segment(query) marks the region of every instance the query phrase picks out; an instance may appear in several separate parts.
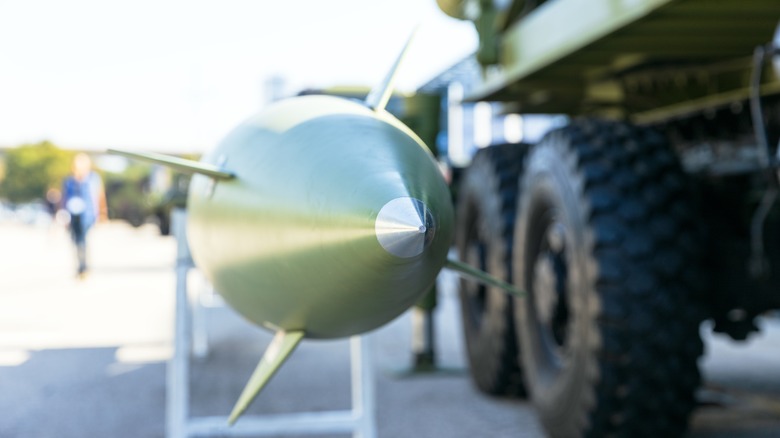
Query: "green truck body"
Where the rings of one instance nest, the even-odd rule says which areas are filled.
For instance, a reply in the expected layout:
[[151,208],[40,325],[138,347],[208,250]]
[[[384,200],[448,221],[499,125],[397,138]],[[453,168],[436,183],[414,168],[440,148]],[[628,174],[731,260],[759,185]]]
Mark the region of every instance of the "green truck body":
[[[485,68],[485,82],[470,99],[512,102],[522,113],[562,113],[574,115],[601,113],[626,117],[645,123],[715,105],[724,104],[748,96],[752,54],[755,47],[771,41],[780,13],[780,4],[772,0],[555,0],[546,2],[524,15],[515,14],[513,22],[503,23],[508,17],[494,12],[493,25],[477,26],[483,42],[479,51],[490,53],[479,57]],[[763,93],[780,93],[780,80],[769,74],[764,76]],[[462,9],[479,9],[479,1],[457,2]],[[463,18],[458,8],[450,6],[444,9]]]
[[701,380],[697,362],[703,350],[699,324],[710,320],[714,329],[741,341],[760,328],[756,320],[780,306],[780,176],[780,31],[780,0],[437,0],[441,10],[452,17],[473,21],[480,40],[477,55],[483,77],[463,102],[499,102],[504,113],[567,115],[569,123],[552,131],[536,144],[498,144],[478,151],[457,188],[456,243],[462,260],[529,292],[527,298],[514,300],[494,289],[463,279],[460,292],[468,358],[476,386],[486,393],[528,396],[550,437],[677,436],[685,434]]

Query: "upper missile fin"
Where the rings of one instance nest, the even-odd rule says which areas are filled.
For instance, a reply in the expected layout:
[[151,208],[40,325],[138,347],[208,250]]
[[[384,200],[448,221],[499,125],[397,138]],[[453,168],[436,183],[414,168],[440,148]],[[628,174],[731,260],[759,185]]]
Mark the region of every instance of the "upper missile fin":
[[235,178],[235,174],[227,171],[217,166],[192,160],[183,159],[178,157],[148,152],[146,153],[132,152],[123,150],[109,149],[108,153],[125,156],[131,158],[164,165],[179,171],[187,173],[196,173],[220,180],[227,180]]
[[229,425],[233,425],[237,420],[241,416],[279,368],[287,359],[292,352],[300,342],[304,336],[304,331],[278,331],[264,354],[241,394],[232,411],[228,420]]
[[417,28],[415,28],[392,67],[382,82],[376,85],[368,94],[365,101],[366,105],[375,111],[383,110],[386,106],[394,90],[394,86],[399,68],[408,52],[412,42],[417,32]]

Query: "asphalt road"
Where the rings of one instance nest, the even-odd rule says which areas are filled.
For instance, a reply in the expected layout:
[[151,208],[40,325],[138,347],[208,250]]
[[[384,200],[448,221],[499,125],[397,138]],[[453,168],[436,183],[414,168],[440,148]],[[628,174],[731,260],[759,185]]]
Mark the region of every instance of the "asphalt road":
[[[0,438],[163,437],[165,429],[165,360],[170,356],[173,324],[175,243],[172,238],[161,238],[150,225],[135,230],[119,222],[96,227],[90,239],[91,273],[84,281],[76,280],[74,258],[66,234],[61,229],[6,223],[0,226]],[[409,374],[411,323],[408,313],[373,334],[373,359],[376,368],[378,437],[400,437],[543,437],[533,410],[526,402],[488,398],[475,392],[466,374],[452,276],[444,276],[436,322],[438,362],[442,372],[427,374]],[[698,410],[692,421],[691,437],[780,437],[780,321],[765,320],[766,330],[748,343],[738,344],[710,335],[706,327],[707,353],[701,364],[707,378],[707,399],[714,403]],[[216,306],[205,312],[211,350],[207,358],[192,361],[192,415],[226,415],[271,337],[244,322],[228,308]],[[345,409],[349,407],[349,350],[345,341],[304,342],[251,408],[251,414]],[[197,274],[193,274],[193,284],[198,288]]]

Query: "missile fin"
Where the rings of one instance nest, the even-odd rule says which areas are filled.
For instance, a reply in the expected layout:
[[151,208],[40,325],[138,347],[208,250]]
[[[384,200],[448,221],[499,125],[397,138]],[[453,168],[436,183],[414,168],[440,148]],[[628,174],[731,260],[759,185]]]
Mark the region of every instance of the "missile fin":
[[446,268],[455,271],[461,275],[472,279],[484,284],[497,287],[512,295],[521,298],[528,296],[526,292],[488,273],[473,267],[466,263],[452,259],[447,259],[444,266]]
[[370,92],[367,96],[365,101],[366,105],[375,111],[380,111],[385,108],[394,90],[394,86],[399,68],[408,52],[412,42],[417,32],[417,28],[415,28],[390,70],[381,83],[377,84]]
[[219,180],[227,180],[235,178],[235,174],[227,171],[217,166],[197,161],[184,159],[177,157],[149,152],[145,153],[133,152],[123,150],[109,149],[109,153],[135,159],[164,165],[178,171],[191,174],[195,173],[204,175]]
[[304,331],[278,331],[264,354],[241,394],[232,411],[229,418],[228,423],[232,426],[249,406],[279,368],[287,359],[300,342],[304,336]]

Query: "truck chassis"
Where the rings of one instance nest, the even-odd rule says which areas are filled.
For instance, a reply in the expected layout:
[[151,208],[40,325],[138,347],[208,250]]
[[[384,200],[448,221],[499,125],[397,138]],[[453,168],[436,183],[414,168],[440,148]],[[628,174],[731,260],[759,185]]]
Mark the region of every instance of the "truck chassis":
[[741,341],[757,328],[754,318],[780,306],[780,215],[777,201],[780,184],[780,72],[772,66],[780,56],[775,30],[780,19],[780,2],[769,0],[560,0],[537,1],[438,0],[443,11],[458,18],[473,20],[480,38],[479,58],[485,80],[468,100],[502,102],[506,113],[567,114],[571,122],[534,144],[492,146],[478,152],[459,189],[457,243],[462,259],[529,292],[527,299],[513,300],[499,290],[462,280],[461,297],[467,348],[475,384],[486,393],[528,395],[550,436],[683,436],[700,382],[697,361],[703,351],[698,329],[703,320],[713,320],[715,329]]

